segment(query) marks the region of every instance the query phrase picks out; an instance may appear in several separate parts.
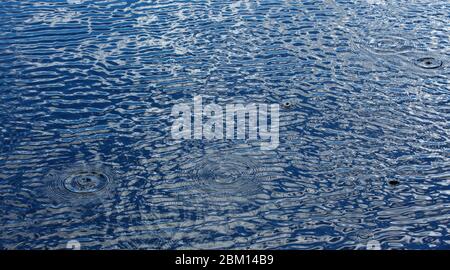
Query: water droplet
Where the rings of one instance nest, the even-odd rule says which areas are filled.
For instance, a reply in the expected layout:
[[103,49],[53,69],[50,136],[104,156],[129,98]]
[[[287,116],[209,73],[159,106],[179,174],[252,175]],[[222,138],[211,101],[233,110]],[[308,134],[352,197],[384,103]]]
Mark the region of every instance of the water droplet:
[[441,67],[443,64],[444,63],[440,60],[433,57],[423,57],[415,60],[414,63],[417,66],[426,69],[435,69]]
[[282,107],[288,109],[292,107],[292,103],[289,101],[284,101],[286,102],[282,103]]
[[397,180],[392,180],[388,181],[388,184],[392,186],[396,186],[400,184],[401,183]]
[[288,99],[290,100],[285,100],[281,103],[281,107],[285,109],[291,109],[295,107],[297,105],[296,100],[292,99]]

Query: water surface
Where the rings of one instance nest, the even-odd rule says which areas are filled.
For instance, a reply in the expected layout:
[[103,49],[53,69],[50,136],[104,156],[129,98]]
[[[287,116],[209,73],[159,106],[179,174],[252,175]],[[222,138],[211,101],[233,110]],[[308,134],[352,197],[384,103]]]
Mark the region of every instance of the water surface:
[[[83,249],[190,249],[194,248],[255,249],[366,249],[378,242],[381,249],[449,249],[450,210],[450,45],[450,3],[446,1],[417,0],[317,1],[180,1],[1,0],[0,7],[0,226],[0,249],[62,249],[72,240],[78,241]],[[176,104],[192,102],[194,94],[221,105],[233,103],[280,103],[280,146],[274,151],[261,151],[258,144],[243,140],[206,141],[192,140],[177,142],[171,139],[171,109]]]

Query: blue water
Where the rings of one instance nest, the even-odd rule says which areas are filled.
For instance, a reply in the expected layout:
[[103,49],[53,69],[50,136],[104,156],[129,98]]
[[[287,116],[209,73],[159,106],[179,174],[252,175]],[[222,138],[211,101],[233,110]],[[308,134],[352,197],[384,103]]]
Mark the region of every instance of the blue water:
[[[443,249],[450,249],[450,2],[437,0],[213,1],[180,1],[0,0],[0,249],[69,249],[74,240],[83,249]],[[171,138],[172,106],[190,102],[195,94],[218,104],[241,103],[261,103],[280,104],[280,146],[274,150],[261,150],[258,144],[244,140],[195,140],[175,141]]]

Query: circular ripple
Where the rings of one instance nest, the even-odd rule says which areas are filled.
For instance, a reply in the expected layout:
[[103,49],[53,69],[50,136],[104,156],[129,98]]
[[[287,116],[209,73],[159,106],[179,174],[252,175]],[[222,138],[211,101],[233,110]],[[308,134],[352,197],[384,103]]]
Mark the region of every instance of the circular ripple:
[[112,194],[115,182],[116,175],[115,172],[108,168],[98,165],[83,165],[81,166],[77,166],[64,171],[53,171],[49,173],[45,179],[45,193],[49,198],[62,203],[67,202],[72,204],[75,203],[86,203],[91,201],[104,199]]
[[417,66],[421,68],[428,69],[435,69],[440,68],[443,64],[444,63],[440,60],[433,57],[423,57],[415,60],[414,63]]
[[101,172],[93,171],[85,170],[87,171],[81,171],[74,175],[70,175],[65,179],[63,183],[65,188],[70,191],[74,193],[92,193],[97,192],[101,190],[106,187],[110,181],[109,176]]
[[264,177],[262,177],[261,166],[250,158],[238,155],[215,155],[209,155],[197,161],[189,173],[197,188],[211,194],[226,195],[233,195],[242,196],[255,194],[261,191],[261,183],[258,181]]
[[413,48],[412,43],[408,40],[400,37],[392,36],[374,36],[369,38],[365,40],[365,45],[368,50],[374,53],[379,54],[395,54],[404,52],[408,51]]

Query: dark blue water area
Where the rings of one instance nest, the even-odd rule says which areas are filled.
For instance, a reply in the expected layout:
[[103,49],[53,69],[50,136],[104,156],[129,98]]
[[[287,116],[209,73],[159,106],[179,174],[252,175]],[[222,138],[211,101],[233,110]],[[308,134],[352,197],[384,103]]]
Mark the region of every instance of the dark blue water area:
[[[2,0],[0,4],[0,224],[0,249],[61,249],[78,247],[82,249],[449,249],[450,191],[450,2],[437,0],[285,1],[172,1]],[[174,140],[171,135],[172,109],[176,104],[191,103],[197,95],[218,105],[260,103],[280,105],[279,146],[272,150],[262,150],[258,142],[247,140]]]

